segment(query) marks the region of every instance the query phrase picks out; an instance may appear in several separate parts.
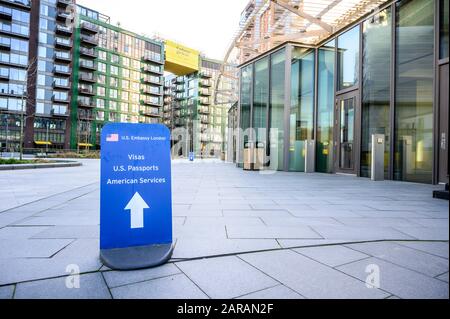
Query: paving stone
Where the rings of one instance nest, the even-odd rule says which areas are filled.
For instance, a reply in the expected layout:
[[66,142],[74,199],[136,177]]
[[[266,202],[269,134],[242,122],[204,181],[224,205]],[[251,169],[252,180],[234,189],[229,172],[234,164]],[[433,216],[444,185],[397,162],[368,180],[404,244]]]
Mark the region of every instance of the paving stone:
[[68,226],[79,225],[84,226],[95,225],[99,225],[100,218],[98,214],[94,214],[87,216],[67,216],[45,217],[31,217],[14,224],[19,225],[26,226],[24,225],[35,226],[62,226],[66,225]]
[[12,285],[8,286],[0,287],[0,299],[12,299],[13,297],[14,291],[14,287],[15,286]]
[[266,299],[270,300],[285,299],[303,299],[305,298],[294,291],[282,285],[277,286],[273,287],[252,293],[242,296],[236,299],[262,299],[262,300]]
[[409,269],[417,271],[429,276],[434,277],[449,270],[449,264],[448,259],[446,259],[432,255],[394,243],[383,242],[381,243],[368,243],[348,245],[346,246],[364,253],[390,262]]
[[[413,219],[409,219],[413,222],[422,226],[426,227],[435,228],[433,227],[445,228],[449,229],[449,219],[447,218],[423,218],[419,219],[415,218]],[[403,225],[406,226],[408,225]]]
[[255,217],[187,217],[184,226],[195,227],[213,226],[211,227],[219,226],[223,227],[227,225],[259,226],[263,226],[264,224],[261,218]]
[[8,239],[11,240],[24,239],[28,239],[41,232],[49,228],[47,227],[5,227],[0,229],[0,240]]
[[341,244],[346,243],[346,241],[340,240],[317,239],[307,240],[309,239],[307,239],[278,239],[277,241],[283,249],[284,248],[299,248],[303,247],[320,246],[326,245]]
[[370,257],[367,255],[359,252],[342,246],[332,245],[334,246],[314,247],[295,249],[293,250],[301,254],[331,267],[335,267],[341,265],[359,260]]
[[129,271],[105,271],[103,274],[108,286],[112,288],[139,282],[147,281],[153,279],[170,276],[177,274],[182,272],[172,264],[167,264],[154,268],[141,270]]
[[449,243],[447,242],[397,242],[397,245],[398,244],[415,249],[425,252],[448,259],[449,259]]
[[449,240],[449,228],[438,228],[416,227],[396,227],[394,228],[402,232],[415,239],[424,240]]
[[171,276],[152,280],[111,289],[111,293],[115,299],[207,299],[208,297],[191,281],[183,274],[178,274]]
[[240,226],[232,225],[227,228],[227,232],[228,238],[232,239],[259,238],[263,239],[280,238],[286,239],[293,238],[313,239],[322,237],[309,227],[305,226],[279,227],[273,226]]
[[64,249],[59,252],[55,256],[55,258],[63,258],[72,259],[77,261],[80,260],[89,262],[90,261],[99,259],[99,239],[78,239],[74,241]]
[[198,238],[181,238],[177,240],[172,258],[191,258],[213,256],[254,251],[258,251],[272,249],[278,249],[280,247],[275,239],[226,239],[214,238],[210,239]]
[[223,215],[226,217],[265,217],[288,218],[293,216],[287,211],[285,210],[278,210],[280,209],[276,210],[223,210]]
[[46,228],[45,230],[33,236],[33,238],[59,238],[78,239],[82,238],[89,239],[95,239],[99,238],[99,226],[91,226],[55,226]]
[[356,241],[361,240],[393,240],[410,239],[414,239],[413,237],[405,234],[393,228],[387,227],[362,227],[340,226],[313,226],[311,227],[325,239],[354,240]]
[[298,217],[261,217],[261,218],[267,226],[295,226],[299,225],[310,226],[324,225],[326,226],[339,225],[343,225],[333,218],[325,217],[309,217],[304,218]]
[[110,299],[111,296],[102,276],[101,273],[79,275],[79,288],[73,287],[76,279],[69,276],[59,278],[36,281],[19,284],[16,286],[15,299]]
[[437,278],[448,283],[449,283],[449,272],[446,273],[441,275],[437,277],[435,278]]
[[394,227],[398,226],[403,227],[416,227],[420,225],[411,219],[399,218],[385,218],[387,217],[381,218],[377,217],[369,218],[339,218],[338,216],[337,221],[345,225],[355,227]]
[[448,299],[449,295],[448,284],[442,281],[402,267],[393,264],[378,258],[371,258],[338,267],[339,270],[350,275],[365,281],[369,273],[366,270],[368,266],[375,265],[379,267],[380,273],[380,288],[390,293],[403,299]]
[[293,251],[283,251],[269,252],[240,255],[240,257],[268,275],[307,298],[317,299],[318,298],[335,299],[384,298],[390,295],[377,289],[368,289],[364,282],[346,275],[334,269],[314,261]]
[[0,240],[0,259],[13,258],[48,258],[52,256],[61,250],[72,242],[72,240],[60,239],[53,239],[49,240],[45,239],[8,239],[6,240]]
[[226,299],[233,298],[259,290],[277,285],[277,282],[262,273],[238,258],[233,256],[225,257],[175,263],[179,268],[210,297],[216,299]]

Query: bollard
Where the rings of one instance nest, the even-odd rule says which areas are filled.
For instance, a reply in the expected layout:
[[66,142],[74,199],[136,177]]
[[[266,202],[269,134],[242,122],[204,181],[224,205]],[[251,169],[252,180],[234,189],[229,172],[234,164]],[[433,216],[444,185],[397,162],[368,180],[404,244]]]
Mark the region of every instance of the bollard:
[[385,135],[381,134],[372,134],[372,144],[371,173],[371,177],[372,181],[384,181],[385,172],[385,166],[384,168],[385,160]]

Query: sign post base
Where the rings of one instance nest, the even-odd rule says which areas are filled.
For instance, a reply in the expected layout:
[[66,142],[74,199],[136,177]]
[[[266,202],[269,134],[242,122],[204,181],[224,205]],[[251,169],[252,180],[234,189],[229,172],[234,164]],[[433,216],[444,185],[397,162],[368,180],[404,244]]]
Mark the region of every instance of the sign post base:
[[104,265],[114,270],[132,270],[148,268],[159,266],[166,263],[171,258],[174,247],[172,243],[170,244],[154,245],[127,247],[128,248],[108,249],[102,249],[100,252],[100,259]]

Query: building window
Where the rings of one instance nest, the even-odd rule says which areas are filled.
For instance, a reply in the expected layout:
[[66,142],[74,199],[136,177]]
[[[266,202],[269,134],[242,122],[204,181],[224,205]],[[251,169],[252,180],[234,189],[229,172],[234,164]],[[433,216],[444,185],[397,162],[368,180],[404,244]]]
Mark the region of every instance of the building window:
[[391,37],[392,24],[391,9],[388,8],[377,14],[363,23],[363,50],[362,54],[363,58],[362,87],[362,128],[361,151],[361,176],[366,177],[371,177],[372,137],[373,134],[381,134],[385,135],[385,178],[389,179],[390,135],[391,137],[390,120],[390,104],[391,74],[390,70],[391,54]]
[[313,139],[314,86],[315,72],[315,63],[314,50],[297,47],[293,49],[291,67],[291,95],[290,118],[290,137],[289,160],[289,171],[305,171],[305,156],[304,151],[306,141]]
[[338,90],[343,90],[354,86],[358,84],[359,62],[359,37],[360,33],[359,26],[357,26],[352,29],[346,32],[338,37],[338,65],[339,69],[338,80]]
[[334,125],[333,121],[334,117],[334,106],[335,76],[335,41],[333,40],[318,48],[318,100],[317,129],[316,168],[316,172],[330,173],[333,169],[333,131]]
[[252,126],[254,130],[255,134],[254,138],[254,142],[262,144],[259,146],[266,147],[266,134],[265,130],[267,126],[266,122],[267,116],[269,85],[269,58],[267,57],[255,62],[254,70],[254,79],[253,102],[253,111]]
[[423,0],[407,1],[403,0],[397,3],[397,13],[396,30],[397,34],[396,53],[396,76],[395,149],[394,178],[399,180],[428,183],[432,183],[433,143],[433,96],[434,42],[434,0]]
[[447,0],[440,0],[440,55],[440,59],[444,59],[449,57],[449,1]]

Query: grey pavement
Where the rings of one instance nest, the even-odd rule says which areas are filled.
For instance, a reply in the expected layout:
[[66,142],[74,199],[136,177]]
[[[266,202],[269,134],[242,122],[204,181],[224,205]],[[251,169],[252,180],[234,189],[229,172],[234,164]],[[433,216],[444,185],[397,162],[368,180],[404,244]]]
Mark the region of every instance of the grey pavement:
[[[15,298],[238,298],[242,299],[363,298],[448,298],[449,248],[448,202],[431,198],[435,186],[391,181],[373,182],[368,179],[337,175],[290,173],[280,172],[270,175],[242,171],[231,164],[213,161],[197,161],[193,163],[179,160],[173,162],[173,224],[175,247],[173,258],[168,264],[152,269],[124,272],[112,271],[99,262],[99,161],[83,160],[83,167],[0,172],[0,299]],[[74,269],[80,270],[81,277],[71,277]],[[79,288],[72,284],[79,281]]]

